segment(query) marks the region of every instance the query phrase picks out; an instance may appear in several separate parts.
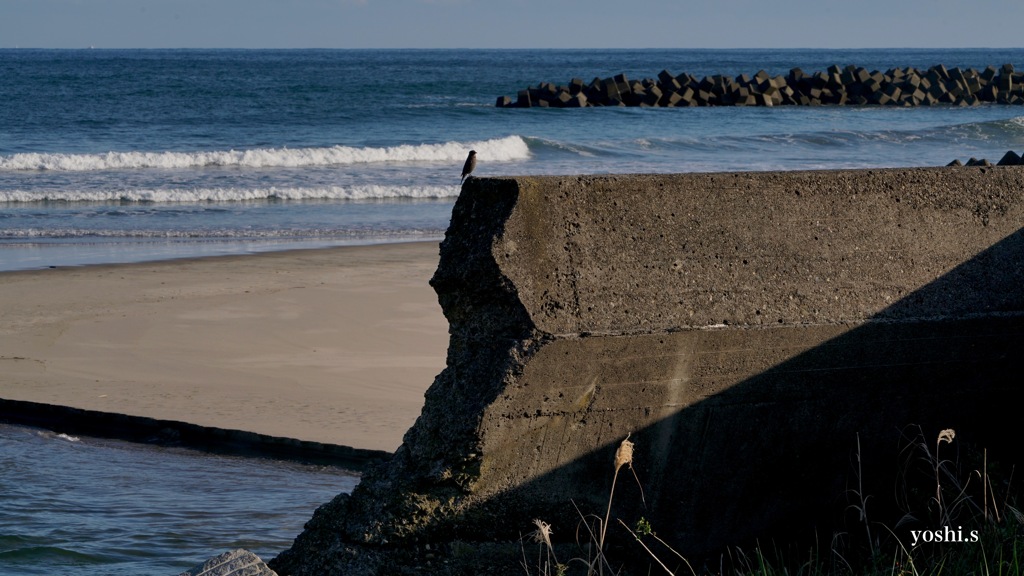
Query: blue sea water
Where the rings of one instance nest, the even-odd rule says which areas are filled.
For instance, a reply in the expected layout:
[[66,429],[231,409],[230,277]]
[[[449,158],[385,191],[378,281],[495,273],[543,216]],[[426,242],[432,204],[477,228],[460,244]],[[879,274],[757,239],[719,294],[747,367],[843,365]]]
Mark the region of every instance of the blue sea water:
[[981,68],[1008,63],[1024,69],[1024,50],[297,50],[6,50],[0,55],[0,270],[315,246],[441,238],[459,187],[459,171],[469,149],[478,150],[478,175],[674,172],[944,165],[955,158],[984,157],[996,161],[1008,150],[1024,151],[1024,108],[1017,106],[889,108],[871,107],[524,110],[495,108],[495,98],[538,83],[626,74],[630,78],[654,77],[663,69],[696,75],[756,73],[784,74],[794,66],[810,72],[850,64],[883,71],[896,66]]
[[207,454],[184,449],[167,448],[72,436],[24,427],[0,424],[0,574],[7,576],[93,576],[174,576],[216,554],[239,547],[249,549],[268,560],[291,544],[315,509],[338,494],[351,491],[359,478],[343,469],[279,461]]
[[[960,108],[817,107],[642,109],[497,109],[495,99],[531,85],[625,74],[631,78],[655,77],[662,69],[696,75],[783,74],[795,66],[810,72],[850,64],[881,70],[904,66],[981,68],[1009,63],[1024,69],[1024,50],[877,50],[371,50],[0,50],[0,271],[7,270],[348,244],[439,239],[446,228],[467,151],[478,150],[477,175],[735,171],[944,165],[955,158],[983,157],[996,161],[1009,149],[1024,153],[1024,107],[995,105]],[[24,428],[0,426],[0,574],[60,574],[171,575],[221,550],[243,545],[268,558],[287,547],[318,504],[352,488],[356,478],[329,470],[60,436]]]

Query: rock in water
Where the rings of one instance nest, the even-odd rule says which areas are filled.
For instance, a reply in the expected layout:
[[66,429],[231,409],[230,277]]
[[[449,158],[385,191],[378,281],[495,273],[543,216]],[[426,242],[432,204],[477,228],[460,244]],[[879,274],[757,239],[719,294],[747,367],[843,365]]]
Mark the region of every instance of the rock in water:
[[256,554],[244,549],[236,549],[212,558],[186,572],[182,573],[178,576],[278,576],[276,572],[269,568]]

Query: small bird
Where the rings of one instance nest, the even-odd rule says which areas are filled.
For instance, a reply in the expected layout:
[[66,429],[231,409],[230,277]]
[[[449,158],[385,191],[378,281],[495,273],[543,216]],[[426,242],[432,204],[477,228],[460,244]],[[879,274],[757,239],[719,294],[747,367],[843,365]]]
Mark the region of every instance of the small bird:
[[464,165],[462,172],[462,178],[460,179],[460,183],[464,181],[465,178],[472,173],[475,168],[476,164],[476,152],[473,150],[471,150],[468,155],[467,159]]

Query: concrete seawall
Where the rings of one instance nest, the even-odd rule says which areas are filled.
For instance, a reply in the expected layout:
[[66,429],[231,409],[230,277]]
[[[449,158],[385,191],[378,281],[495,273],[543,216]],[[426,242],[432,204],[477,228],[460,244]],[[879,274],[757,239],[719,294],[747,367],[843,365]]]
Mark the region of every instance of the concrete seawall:
[[830,529],[839,522],[859,440],[866,490],[889,491],[902,428],[918,424],[926,435],[954,427],[960,441],[1016,458],[1009,426],[1015,419],[1019,360],[1024,333],[1024,167],[792,172],[469,179],[456,205],[432,283],[451,327],[447,366],[428,391],[423,412],[392,459],[368,473],[356,491],[321,507],[291,548],[270,563],[281,575],[397,573],[412,566],[458,573],[487,564],[517,566],[521,556],[519,537],[531,531],[533,517],[551,522],[563,542],[573,541],[581,513],[603,515],[612,479],[612,455],[627,433],[636,444],[635,470],[645,493],[620,478],[613,515],[631,523],[642,514],[680,551],[697,557],[760,537]]

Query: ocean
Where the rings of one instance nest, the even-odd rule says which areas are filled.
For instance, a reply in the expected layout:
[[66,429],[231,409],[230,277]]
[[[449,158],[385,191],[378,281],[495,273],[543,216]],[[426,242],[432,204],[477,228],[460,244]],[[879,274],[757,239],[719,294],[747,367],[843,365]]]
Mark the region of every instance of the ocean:
[[289,547],[315,509],[338,494],[351,491],[359,476],[339,468],[266,459],[209,454],[185,449],[153,446],[67,435],[26,427],[0,424],[0,574],[7,576],[174,576],[222,552],[237,548],[248,548],[267,560]]
[[[662,70],[695,75],[784,74],[793,66],[811,72],[850,64],[878,70],[908,66],[977,68],[1008,63],[1024,70],[1024,49],[999,50],[59,50],[0,49],[0,271],[357,244],[441,239],[457,196],[462,165],[470,148],[478,152],[476,176],[823,169],[941,165],[974,157],[997,161],[1008,150],[1024,153],[1024,107],[999,105],[903,108],[866,107],[498,109],[496,98],[536,84],[626,74],[631,80],[655,76]],[[318,504],[352,488],[359,478],[337,470],[63,436],[28,428],[0,426],[0,574],[169,576],[230,547],[244,546],[269,559],[288,546]]]
[[565,83],[624,73],[629,79],[653,78],[662,70],[695,75],[784,74],[794,66],[810,72],[851,64],[879,70],[905,66],[983,67],[1008,63],[1024,69],[1024,49],[996,50],[5,50],[0,53],[0,270],[35,268],[350,244],[439,239],[446,228],[467,151],[478,151],[477,176],[805,169],[943,165],[956,158],[984,157],[996,162],[1007,150],[1024,151],[1024,107],[997,105],[958,108],[820,107],[645,109],[498,109],[496,98],[542,82]]

